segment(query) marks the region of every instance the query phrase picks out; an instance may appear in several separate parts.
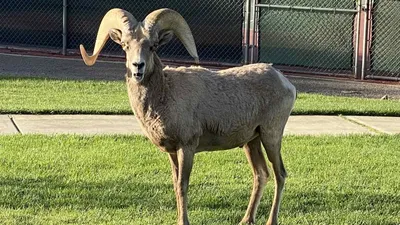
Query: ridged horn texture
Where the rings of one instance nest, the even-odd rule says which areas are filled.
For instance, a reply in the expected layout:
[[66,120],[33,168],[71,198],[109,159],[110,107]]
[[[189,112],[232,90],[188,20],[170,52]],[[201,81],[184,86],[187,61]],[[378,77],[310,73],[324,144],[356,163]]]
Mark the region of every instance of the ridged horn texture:
[[80,45],[80,51],[83,59],[86,65],[90,66],[94,65],[99,54],[109,37],[109,30],[113,28],[121,30],[123,33],[133,29],[138,23],[132,14],[122,9],[115,8],[108,11],[103,18],[99,27],[95,44],[95,45],[92,57],[88,55],[83,45]]
[[152,38],[154,35],[162,30],[172,30],[174,34],[178,37],[185,47],[189,53],[194,59],[197,64],[199,60],[196,47],[192,33],[187,23],[183,17],[177,12],[167,8],[159,9],[154,11],[147,15],[143,23],[145,29],[149,31]]

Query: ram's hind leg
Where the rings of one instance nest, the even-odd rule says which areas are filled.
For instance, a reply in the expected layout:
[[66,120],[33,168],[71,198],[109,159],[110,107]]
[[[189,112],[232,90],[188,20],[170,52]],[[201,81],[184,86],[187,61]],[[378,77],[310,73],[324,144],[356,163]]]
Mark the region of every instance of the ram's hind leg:
[[255,218],[256,212],[262,196],[265,185],[269,176],[267,167],[265,159],[262,151],[260,138],[258,137],[245,145],[244,148],[247,158],[252,168],[253,172],[253,189],[251,195],[250,201],[245,215],[240,224],[255,224]]
[[261,127],[260,137],[263,145],[267,153],[267,156],[272,165],[273,171],[274,171],[275,185],[274,197],[272,206],[268,221],[267,220],[267,225],[274,225],[278,224],[278,216],[280,204],[285,183],[286,171],[282,159],[280,149],[281,151],[281,144],[282,140],[283,132],[269,130],[270,132],[266,131]]

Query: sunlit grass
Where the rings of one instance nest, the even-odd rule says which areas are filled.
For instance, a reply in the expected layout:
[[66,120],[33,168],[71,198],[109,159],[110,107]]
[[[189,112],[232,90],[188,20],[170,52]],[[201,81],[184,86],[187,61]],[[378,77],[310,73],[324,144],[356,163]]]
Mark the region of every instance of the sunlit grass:
[[[55,136],[33,135],[16,135],[12,136],[0,136],[0,222],[4,224],[175,224],[176,209],[169,164],[166,153],[161,153],[143,137],[135,136],[81,136],[63,135]],[[376,135],[372,136],[285,136],[283,143],[282,155],[289,175],[281,208],[280,220],[282,224],[400,224],[400,198],[400,168],[398,164],[400,157],[399,136]],[[238,223],[246,210],[252,184],[250,167],[242,150],[237,149],[229,151],[196,154],[189,192],[190,206],[190,217],[192,224],[218,224],[229,225]],[[269,181],[257,216],[258,224],[265,224],[272,199],[273,183]]]
[[[0,80],[0,113],[52,114],[132,114],[128,100],[125,83],[121,81],[69,81],[63,80],[20,78],[4,78]],[[310,94],[300,93],[297,100],[293,114],[306,115],[381,115],[400,116],[400,100],[384,100],[349,97],[327,96],[316,94]]]

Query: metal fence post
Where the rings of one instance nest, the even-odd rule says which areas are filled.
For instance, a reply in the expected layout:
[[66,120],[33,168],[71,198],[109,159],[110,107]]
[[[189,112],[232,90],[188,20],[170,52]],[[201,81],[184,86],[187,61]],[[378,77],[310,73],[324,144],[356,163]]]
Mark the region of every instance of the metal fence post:
[[370,38],[369,31],[369,25],[368,27],[369,21],[370,7],[372,7],[372,6],[369,0],[362,0],[361,3],[361,9],[363,13],[363,32],[362,55],[361,78],[363,81],[366,77],[367,64],[369,59],[368,54],[369,56],[369,46],[368,48],[369,42],[369,36]]
[[258,33],[257,32],[257,23],[258,19],[257,17],[258,13],[256,5],[259,2],[255,2],[258,0],[251,0],[251,9],[250,16],[251,14],[250,37],[251,35],[250,40],[252,40],[248,43],[251,45],[250,56],[250,63],[255,63],[256,59],[256,48],[258,48],[257,37],[256,37]]
[[63,0],[63,45],[62,54],[65,55],[67,54],[67,47],[68,29],[67,23],[68,21],[68,11],[67,9],[68,5],[68,0]]
[[360,79],[361,77],[361,73],[362,55],[362,49],[360,49],[360,43],[362,40],[363,39],[361,35],[360,36],[361,29],[360,31],[361,25],[360,26],[361,20],[361,15],[362,17],[361,8],[361,0],[357,1],[357,8],[356,21],[355,36],[354,40],[355,44],[354,51],[354,78],[356,79]]
[[244,21],[245,19],[244,28],[244,64],[248,64],[249,62],[249,49],[250,41],[249,43],[250,35],[250,10],[251,0],[246,0],[245,5],[245,10]]

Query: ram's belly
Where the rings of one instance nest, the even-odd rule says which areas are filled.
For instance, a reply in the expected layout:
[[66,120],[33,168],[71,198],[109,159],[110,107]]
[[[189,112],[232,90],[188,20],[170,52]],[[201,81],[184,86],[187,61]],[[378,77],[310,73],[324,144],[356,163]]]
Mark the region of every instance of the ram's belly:
[[247,131],[243,131],[232,133],[228,135],[219,135],[212,133],[208,132],[204,132],[204,133],[199,139],[199,144],[197,150],[197,152],[205,151],[209,151],[224,150],[231,149],[237,147],[241,147],[258,136],[258,133],[254,130],[245,130]]
[[166,134],[165,134],[163,130],[158,130],[158,131],[147,127],[146,131],[146,135],[152,143],[158,147],[162,152],[175,153],[178,149],[179,145],[179,141],[172,138]]
[[[191,128],[190,130],[186,130],[185,133],[178,134],[174,133],[179,129],[165,129],[165,126],[158,125],[150,126],[151,125],[144,126],[147,136],[153,144],[155,144],[162,152],[174,153],[186,143],[194,141],[198,138],[198,144],[195,152],[223,150],[230,149],[237,147],[241,147],[258,136],[257,123],[248,122],[249,125],[238,126],[232,126],[227,129],[227,128],[216,131],[208,130],[204,130],[195,132],[196,128]],[[195,134],[200,134],[199,136]]]

